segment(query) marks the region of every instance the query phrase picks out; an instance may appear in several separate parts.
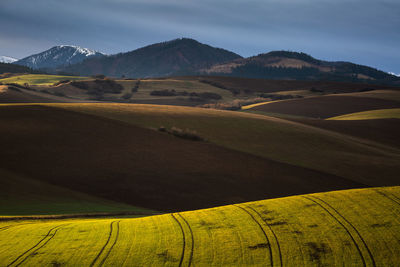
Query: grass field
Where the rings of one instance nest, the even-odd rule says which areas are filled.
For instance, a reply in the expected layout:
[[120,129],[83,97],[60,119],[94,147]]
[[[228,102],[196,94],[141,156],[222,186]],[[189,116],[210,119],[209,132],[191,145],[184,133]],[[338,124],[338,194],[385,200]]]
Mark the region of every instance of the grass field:
[[0,263],[5,266],[72,266],[76,265],[93,266],[271,266],[396,266],[400,260],[400,187],[390,187],[339,191],[297,196],[224,206],[215,208],[131,219],[127,218],[48,220],[0,221]]
[[345,115],[328,118],[328,120],[365,120],[386,119],[400,119],[400,108],[396,108],[398,109],[387,109],[373,110],[367,111],[348,114]]
[[27,74],[25,75],[13,76],[8,78],[2,79],[0,79],[0,82],[5,84],[8,83],[16,83],[22,85],[26,83],[30,85],[52,85],[57,82],[65,80],[83,80],[88,79],[87,77],[71,76],[50,75],[36,74]]

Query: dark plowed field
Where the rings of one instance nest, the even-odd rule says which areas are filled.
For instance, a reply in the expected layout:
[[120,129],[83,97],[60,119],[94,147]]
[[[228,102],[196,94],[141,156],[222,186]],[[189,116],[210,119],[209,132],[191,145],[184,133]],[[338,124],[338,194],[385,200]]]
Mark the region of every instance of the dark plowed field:
[[97,196],[153,209],[166,211],[201,208],[231,203],[305,193],[357,187],[362,185],[334,176],[269,160],[219,147],[205,142],[198,142],[186,140],[153,130],[138,127],[107,119],[44,106],[0,106],[0,168],[7,169],[40,180]]
[[250,110],[284,114],[315,118],[322,118],[322,119],[351,113],[377,109],[396,108],[400,108],[400,102],[388,100],[362,97],[342,96],[323,96],[319,97],[313,97],[300,99],[296,99],[271,103],[254,107]]
[[291,119],[293,120],[302,123],[337,132],[357,137],[368,139],[376,142],[395,147],[400,148],[400,119],[387,119],[365,120],[330,120],[308,119]]

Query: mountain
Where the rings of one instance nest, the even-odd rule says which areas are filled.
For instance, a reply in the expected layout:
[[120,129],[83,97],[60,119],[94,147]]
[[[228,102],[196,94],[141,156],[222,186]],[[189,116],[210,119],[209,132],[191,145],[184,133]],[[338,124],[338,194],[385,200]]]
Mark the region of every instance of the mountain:
[[400,85],[400,78],[394,75],[366,66],[356,64],[349,62],[345,62],[339,61],[335,62],[319,60],[314,58],[308,54],[288,51],[273,51],[271,52],[247,58],[237,59],[230,62],[215,65],[209,68],[201,70],[203,74],[252,78],[299,80],[321,80],[340,81],[357,82],[362,81],[372,83],[381,83],[396,84]]
[[92,50],[86,48],[82,48],[77,46],[67,45],[62,45],[60,46],[56,46],[52,48],[41,53],[29,56],[15,62],[15,64],[21,65],[29,67],[33,69],[52,69],[77,63],[89,58],[93,58],[105,56],[102,53]]
[[228,62],[237,59],[241,59],[241,56],[226,50],[209,46],[192,39],[182,38],[166,42],[159,43],[147,46],[130,52],[98,58],[93,58],[86,60],[81,63],[66,67],[63,71],[83,75],[103,74],[116,77],[124,76],[129,77],[154,77],[195,74],[198,70],[211,67],[213,65]]
[[0,63],[12,63],[16,61],[18,60],[16,59],[11,57],[5,56],[0,56]]

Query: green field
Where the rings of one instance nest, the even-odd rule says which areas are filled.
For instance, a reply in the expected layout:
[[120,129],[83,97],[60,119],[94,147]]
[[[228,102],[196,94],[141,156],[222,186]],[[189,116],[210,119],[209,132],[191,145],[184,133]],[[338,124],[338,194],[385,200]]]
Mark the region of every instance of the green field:
[[52,85],[57,82],[65,80],[83,80],[88,79],[87,77],[71,76],[50,75],[36,74],[27,74],[25,75],[13,76],[8,78],[2,79],[0,79],[0,82],[5,84],[8,83],[16,83],[22,85],[26,83],[30,85]]
[[384,109],[367,111],[348,114],[345,115],[328,118],[328,120],[362,120],[383,119],[400,119],[400,109],[396,108],[398,109]]
[[252,202],[201,210],[130,219],[126,218],[5,221],[0,222],[0,263],[5,266],[151,266],[327,266],[396,266],[400,261],[400,187],[360,189],[297,196]]

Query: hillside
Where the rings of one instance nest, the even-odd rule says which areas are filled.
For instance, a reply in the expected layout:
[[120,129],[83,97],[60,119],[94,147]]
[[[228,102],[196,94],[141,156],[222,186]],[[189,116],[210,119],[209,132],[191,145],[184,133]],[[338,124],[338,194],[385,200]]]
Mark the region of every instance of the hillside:
[[40,53],[36,54],[26,57],[14,62],[14,64],[22,65],[34,69],[52,69],[78,63],[86,59],[91,58],[95,58],[105,56],[102,53],[82,47],[69,45],[59,45],[61,46],[56,46],[49,49]]
[[354,96],[340,95],[327,95],[325,96],[320,96],[297,99],[293,99],[268,103],[254,107],[250,110],[265,112],[266,114],[271,113],[275,113],[292,115],[315,118],[327,118],[357,112],[378,109],[383,109],[400,108],[400,102],[398,101],[377,98]]
[[[362,183],[330,174],[273,160],[215,145],[211,142],[194,141],[176,137],[163,132],[141,127],[102,117],[65,110],[63,105],[0,105],[0,122],[1,168],[37,180],[102,198],[155,210],[168,211],[185,210],[280,196],[364,186]],[[157,122],[158,126],[164,125],[170,130],[168,120]],[[197,117],[183,114],[190,122]],[[205,123],[197,120],[206,130],[209,126]],[[180,108],[169,107],[176,112],[181,113]],[[199,112],[200,117],[203,109],[193,109]],[[72,108],[82,106],[72,104]],[[230,120],[223,115],[222,120]],[[200,136],[207,131],[201,130]],[[112,111],[117,116],[119,111]],[[390,181],[382,179],[381,183]],[[222,123],[218,118],[215,122]],[[210,117],[207,112],[204,117]]]
[[58,266],[62,265],[109,266],[281,266],[396,266],[400,259],[400,226],[398,220],[400,197],[400,187],[390,187],[340,191],[258,201],[209,209],[176,213],[132,219],[128,218],[45,220],[5,221],[0,223],[0,262],[10,266]]
[[124,76],[132,78],[158,77],[185,74],[192,74],[203,68],[207,68],[215,64],[230,61],[241,57],[236,54],[223,49],[212,47],[198,42],[192,39],[183,38],[165,42],[159,43],[147,46],[130,52],[118,54],[101,58],[87,60],[81,63],[65,68],[64,71],[77,74],[84,75],[104,74],[108,76],[119,77]]
[[349,62],[334,62],[319,60],[312,57],[304,53],[284,51],[273,51],[268,53],[242,59],[237,59],[233,61],[222,64],[217,64],[207,69],[203,69],[204,73],[211,75],[231,76],[236,77],[255,78],[272,79],[305,80],[318,80],[350,82],[358,82],[387,84],[400,85],[400,78],[385,72],[366,66],[356,64]]

